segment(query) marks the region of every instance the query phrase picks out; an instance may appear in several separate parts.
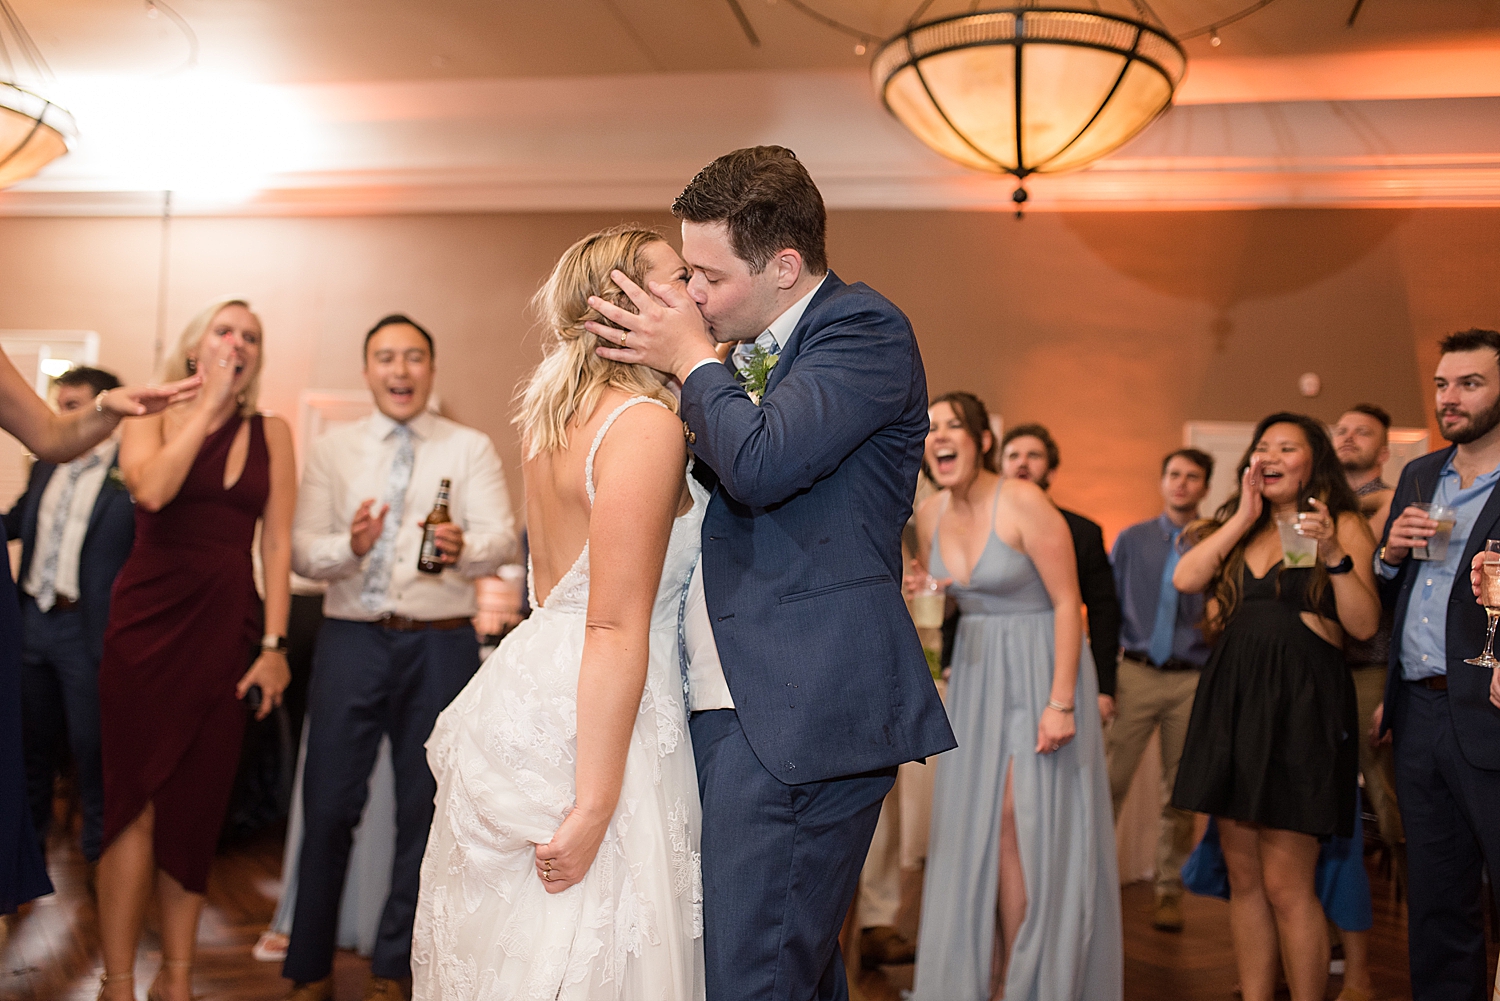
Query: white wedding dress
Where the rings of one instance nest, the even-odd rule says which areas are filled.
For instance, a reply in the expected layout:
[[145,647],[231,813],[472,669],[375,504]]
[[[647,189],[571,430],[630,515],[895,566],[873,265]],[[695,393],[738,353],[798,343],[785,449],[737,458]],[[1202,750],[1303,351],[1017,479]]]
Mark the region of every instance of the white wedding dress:
[[[589,594],[589,546],[541,605],[528,575],[533,614],[510,634],[440,717],[425,747],[438,786],[435,816],[423,860],[412,955],[414,1001],[600,1001],[691,1001],[704,998],[699,798],[691,743],[687,731],[678,635],[682,599],[699,551],[706,492],[688,476],[694,506],[673,525],[652,619],[647,677],[627,756],[619,803],[598,855],[582,883],[550,895],[535,870],[535,844],[548,842],[575,802],[576,696]],[[586,461],[587,495],[594,501],[593,467],[596,450],[617,417],[632,404],[657,402],[637,396],[614,410],[598,431]]]

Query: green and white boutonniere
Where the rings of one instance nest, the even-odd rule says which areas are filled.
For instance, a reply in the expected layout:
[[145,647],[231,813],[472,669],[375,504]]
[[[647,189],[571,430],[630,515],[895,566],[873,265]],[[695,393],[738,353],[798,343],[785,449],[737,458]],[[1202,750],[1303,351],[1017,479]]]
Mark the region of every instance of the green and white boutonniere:
[[107,482],[111,487],[122,490],[127,489],[123,476],[118,465],[112,465],[107,473]]
[[772,353],[759,346],[755,346],[751,351],[744,367],[740,369],[741,382],[744,389],[754,404],[759,405],[766,390],[769,377],[779,360],[779,353]]

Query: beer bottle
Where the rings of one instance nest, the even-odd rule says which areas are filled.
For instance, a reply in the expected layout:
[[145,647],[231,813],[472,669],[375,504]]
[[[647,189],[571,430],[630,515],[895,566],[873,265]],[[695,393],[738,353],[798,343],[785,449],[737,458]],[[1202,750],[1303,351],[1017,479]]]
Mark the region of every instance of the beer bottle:
[[451,481],[445,478],[441,481],[434,507],[424,520],[424,532],[419,557],[418,570],[424,573],[436,575],[441,573],[446,566],[440,560],[440,555],[436,540],[436,527],[440,524],[452,522],[448,510]]

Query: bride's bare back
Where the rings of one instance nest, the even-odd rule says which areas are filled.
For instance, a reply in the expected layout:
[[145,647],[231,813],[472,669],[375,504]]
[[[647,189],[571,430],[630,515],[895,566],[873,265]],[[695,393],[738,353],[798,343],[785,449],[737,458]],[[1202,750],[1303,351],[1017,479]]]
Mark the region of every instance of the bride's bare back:
[[[587,493],[585,467],[590,448],[603,422],[629,396],[617,390],[606,390],[590,415],[570,427],[566,447],[541,453],[523,464],[528,534],[535,593],[544,605],[558,582],[575,563],[590,537],[592,509]],[[631,432],[639,426],[666,427],[676,423],[677,418],[659,407],[647,405],[626,410],[601,444],[595,459],[594,478],[597,487],[613,473],[632,476],[655,475],[655,471],[635,461]],[[675,513],[679,515],[690,509],[692,501],[684,480]],[[669,477],[675,474],[669,470],[662,473]],[[596,559],[599,542],[594,543]]]

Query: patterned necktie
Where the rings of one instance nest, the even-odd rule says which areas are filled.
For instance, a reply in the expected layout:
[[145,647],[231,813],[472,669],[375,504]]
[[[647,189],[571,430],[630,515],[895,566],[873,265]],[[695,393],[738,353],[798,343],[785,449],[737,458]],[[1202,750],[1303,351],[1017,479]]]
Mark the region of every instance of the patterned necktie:
[[747,341],[739,343],[733,351],[731,357],[734,365],[743,380],[750,366],[753,353],[758,348],[769,354],[775,354],[779,352],[779,347],[773,334],[768,330],[758,336],[753,343]]
[[1171,535],[1169,554],[1164,567],[1159,587],[1159,597],[1155,621],[1149,644],[1148,654],[1153,664],[1161,666],[1171,657],[1177,616],[1179,594],[1173,583],[1173,575],[1180,558],[1180,554],[1177,544],[1182,528],[1176,528]]
[[85,460],[78,460],[68,464],[68,477],[59,494],[47,543],[39,592],[35,597],[38,608],[44,612],[50,611],[56,601],[56,585],[63,535],[70,517],[72,502],[75,495],[78,481],[84,473],[99,464],[101,458],[95,453]]
[[399,423],[391,433],[397,440],[397,447],[391,465],[384,497],[382,503],[388,507],[381,534],[370,551],[360,598],[362,604],[371,612],[379,612],[385,607],[391,578],[395,543],[404,515],[404,505],[414,466],[414,447],[411,427]]

